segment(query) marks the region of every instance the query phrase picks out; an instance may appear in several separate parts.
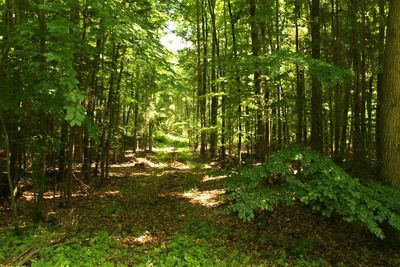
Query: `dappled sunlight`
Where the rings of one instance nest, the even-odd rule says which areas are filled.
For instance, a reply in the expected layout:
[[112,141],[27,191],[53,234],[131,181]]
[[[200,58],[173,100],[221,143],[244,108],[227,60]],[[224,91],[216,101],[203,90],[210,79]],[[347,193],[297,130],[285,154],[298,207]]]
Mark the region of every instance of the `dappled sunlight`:
[[103,193],[105,194],[100,195],[100,197],[104,197],[115,196],[120,196],[120,191],[118,190],[114,190],[116,191],[108,191]]
[[110,165],[110,168],[129,168],[133,167],[138,168],[136,167],[143,168],[150,168],[159,169],[167,167],[167,165],[163,163],[155,163],[145,158],[135,158],[137,157],[133,158],[128,162],[121,163],[117,164],[114,164]]
[[157,152],[171,153],[175,151],[176,149],[175,147],[171,146],[167,147],[157,148],[153,148],[153,151],[159,153]]
[[191,167],[183,163],[177,161],[173,161],[170,165],[171,168],[178,170],[189,170],[190,168]]
[[145,232],[139,236],[131,235],[127,235],[114,237],[114,239],[119,241],[124,244],[138,244],[142,245],[147,244],[154,244],[159,242],[158,238],[154,236],[148,231]]
[[[166,195],[182,198],[187,199],[188,199],[190,203],[198,205],[200,205],[211,208],[214,207],[221,205],[223,202],[220,198],[220,196],[226,193],[226,189],[219,189],[203,191],[200,191],[196,189],[191,189],[191,190],[181,193],[183,192],[175,192],[167,194]],[[165,195],[161,195],[161,196],[165,196]]]
[[207,175],[203,177],[202,182],[215,181],[217,181],[222,180],[227,178],[227,175],[215,176],[211,176]]
[[[21,199],[26,201],[29,202],[34,200],[35,198],[35,193],[30,191],[23,192]],[[61,195],[58,191],[55,195],[54,192],[45,192],[43,198],[46,199],[58,199],[62,196]],[[72,199],[73,198],[82,197],[87,197],[89,194],[85,192],[79,192],[78,190],[78,192],[71,194]]]
[[154,177],[155,175],[151,173],[140,172],[136,172],[134,173],[130,173],[129,176],[132,177]]

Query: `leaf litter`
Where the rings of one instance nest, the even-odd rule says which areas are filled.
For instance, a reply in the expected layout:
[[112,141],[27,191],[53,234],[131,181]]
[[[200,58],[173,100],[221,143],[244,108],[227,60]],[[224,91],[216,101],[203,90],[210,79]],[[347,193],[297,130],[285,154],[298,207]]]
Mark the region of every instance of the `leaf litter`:
[[[327,218],[323,217],[299,203],[291,207],[281,206],[272,213],[259,213],[254,221],[244,222],[234,216],[221,215],[219,206],[224,205],[220,197],[225,191],[226,172],[217,167],[204,169],[198,164],[191,168],[185,163],[167,159],[163,162],[155,162],[153,155],[145,157],[136,157],[131,161],[111,166],[110,175],[104,186],[98,187],[82,194],[75,194],[72,200],[72,209],[60,209],[55,199],[45,199],[48,213],[55,217],[58,223],[55,231],[95,233],[101,231],[107,231],[112,238],[120,242],[120,246],[114,249],[127,249],[144,257],[151,254],[154,249],[166,249],[178,233],[191,237],[194,245],[205,240],[211,244],[211,250],[222,247],[231,260],[237,254],[247,255],[251,260],[247,262],[243,261],[237,265],[288,266],[397,266],[400,262],[400,252],[386,248],[364,228],[357,224],[344,222],[337,217]],[[20,200],[21,218],[27,226],[30,222],[29,215],[33,202],[26,200]],[[11,224],[9,208],[1,207],[0,216],[5,219],[0,226],[0,231],[5,232]],[[139,262],[120,259],[122,264],[133,265]]]

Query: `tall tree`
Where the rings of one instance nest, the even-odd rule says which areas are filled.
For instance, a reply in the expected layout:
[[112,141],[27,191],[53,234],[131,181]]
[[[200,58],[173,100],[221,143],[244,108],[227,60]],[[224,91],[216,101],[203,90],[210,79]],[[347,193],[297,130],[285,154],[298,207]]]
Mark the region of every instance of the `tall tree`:
[[[261,90],[261,75],[258,63],[253,67],[255,67],[253,75],[254,75],[253,81],[254,83],[254,93],[256,100],[257,105],[256,120],[256,143],[255,141],[257,157],[262,161],[264,160],[265,156],[265,142],[264,138],[265,130],[263,119],[263,106],[262,104],[263,98]],[[251,33],[251,40],[252,54],[256,62],[257,62],[257,58],[260,54],[261,46],[259,38],[259,23],[257,23],[257,9],[256,0],[249,0],[250,21]]]
[[216,0],[208,0],[208,4],[211,17],[212,29],[212,46],[211,57],[212,55],[211,62],[211,91],[212,95],[211,104],[211,112],[210,116],[211,116],[210,124],[211,128],[210,135],[210,157],[213,158],[216,156],[218,136],[218,129],[217,125],[218,117],[218,96],[216,95],[218,91],[217,82],[217,60],[219,60],[219,45],[217,33],[216,16],[215,12]]
[[400,30],[400,0],[390,0],[390,7],[389,22],[387,36],[387,44],[385,54],[385,60],[383,78],[383,100],[381,104],[382,112],[381,132],[382,136],[382,150],[381,173],[382,178],[395,187],[400,188],[400,131],[399,133],[400,125]]
[[[322,152],[323,148],[323,134],[322,111],[322,89],[321,84],[314,74],[312,78],[311,85],[312,96],[311,97],[311,144],[312,148]],[[311,27],[311,51],[313,59],[320,59],[320,54],[321,52],[320,47],[321,43],[320,24],[320,0],[312,0],[310,13]]]

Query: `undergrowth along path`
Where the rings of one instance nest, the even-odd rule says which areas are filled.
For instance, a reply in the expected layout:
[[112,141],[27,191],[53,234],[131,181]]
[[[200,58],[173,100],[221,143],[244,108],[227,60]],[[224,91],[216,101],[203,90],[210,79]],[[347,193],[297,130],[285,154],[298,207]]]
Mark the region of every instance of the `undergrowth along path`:
[[[112,165],[110,176],[103,187],[93,187],[89,192],[76,192],[72,205],[73,209],[59,209],[52,199],[48,199],[49,212],[58,222],[50,231],[61,233],[82,233],[85,238],[77,239],[78,248],[86,250],[94,246],[97,254],[101,254],[98,250],[104,249],[103,263],[112,262],[119,265],[166,266],[329,266],[396,266],[399,252],[380,249],[372,235],[366,230],[354,224],[343,223],[339,218],[325,218],[300,204],[290,207],[279,207],[274,213],[260,213],[254,222],[243,222],[235,216],[224,216],[219,211],[223,203],[219,197],[225,192],[225,181],[229,172],[209,165],[196,163],[196,158],[183,157],[173,151],[166,153],[141,155],[128,162]],[[38,261],[50,262],[55,257],[38,252],[35,256]],[[95,247],[96,242],[108,244],[106,240],[118,241],[107,246]],[[31,203],[25,201],[26,222]],[[88,259],[94,258],[90,252]],[[70,260],[72,266],[77,264]],[[16,254],[11,257],[18,258]]]

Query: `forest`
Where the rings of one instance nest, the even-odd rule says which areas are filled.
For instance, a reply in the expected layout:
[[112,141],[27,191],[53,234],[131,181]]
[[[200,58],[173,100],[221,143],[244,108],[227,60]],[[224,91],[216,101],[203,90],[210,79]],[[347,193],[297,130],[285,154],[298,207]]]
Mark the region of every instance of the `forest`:
[[400,266],[400,0],[62,0],[0,0],[0,266]]

